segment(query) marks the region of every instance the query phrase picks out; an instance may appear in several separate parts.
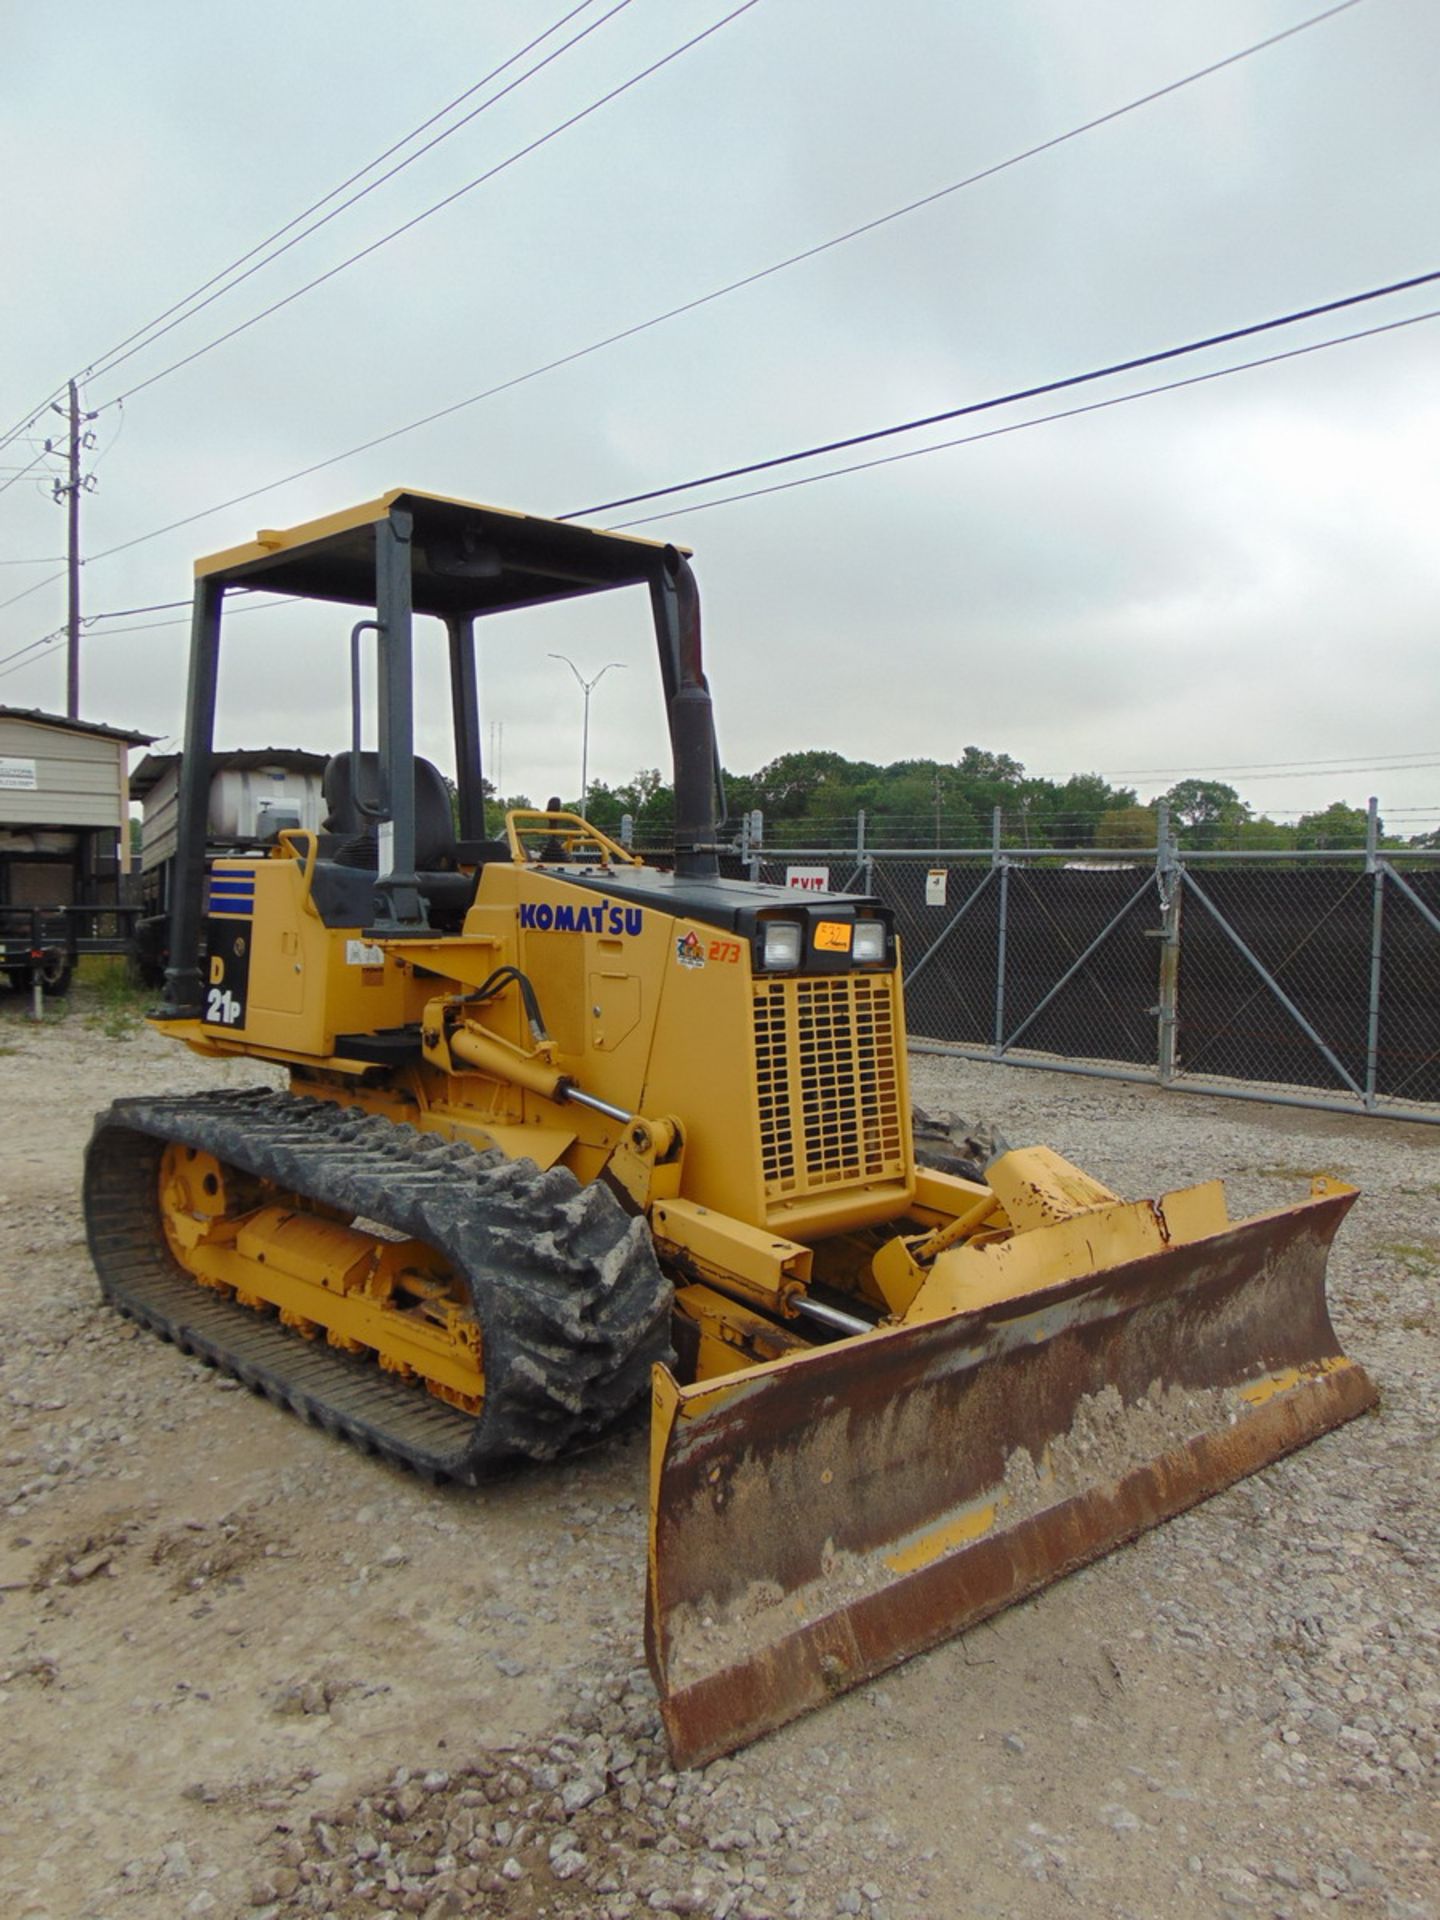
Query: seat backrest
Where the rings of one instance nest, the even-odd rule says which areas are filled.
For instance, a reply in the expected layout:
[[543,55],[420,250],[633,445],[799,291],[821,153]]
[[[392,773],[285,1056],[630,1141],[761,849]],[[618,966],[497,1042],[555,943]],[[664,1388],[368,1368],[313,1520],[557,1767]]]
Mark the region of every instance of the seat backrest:
[[[414,758],[415,807],[415,864],[417,871],[449,869],[455,865],[455,834],[449,789],[437,768],[425,758]],[[327,812],[323,830],[375,844],[375,823],[361,812],[356,802],[353,755],[346,751],[330,758],[321,781]],[[362,751],[358,757],[358,792],[369,804],[377,801],[381,787],[379,757],[374,751]],[[366,864],[375,865],[374,856]]]

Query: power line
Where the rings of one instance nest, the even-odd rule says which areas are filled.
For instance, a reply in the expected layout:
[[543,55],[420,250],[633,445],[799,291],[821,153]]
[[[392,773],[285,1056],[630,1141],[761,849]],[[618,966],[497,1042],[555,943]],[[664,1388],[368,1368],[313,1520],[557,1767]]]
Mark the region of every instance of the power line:
[[[88,626],[96,622],[115,620],[153,612],[165,612],[192,607],[193,601],[189,598],[158,603],[101,612],[87,617],[85,624]],[[283,596],[265,601],[253,600],[248,606],[227,608],[229,614],[258,611],[289,603],[291,596]],[[232,585],[229,592],[250,595],[263,593],[266,589]]]
[[[1023,399],[1073,386],[1162,361],[1315,317],[1430,282],[1440,277],[1439,270],[1385,286],[1212,336],[1201,340],[1063,379],[857,436],[746,466],[673,487],[629,497],[631,501],[638,502],[682,491],[728,477],[735,477],[816,456],[822,453],[872,441],[939,422],[1018,402]],[[1065,418],[1192,385],[1322,350],[1327,347],[1396,330],[1422,320],[1436,317],[1436,313],[1428,312],[1388,325],[1359,331],[1288,352],[1267,356],[1231,367],[1119,396],[1084,407],[1057,412],[977,435],[965,436],[959,439],[812,476],[780,486],[752,490],[718,500],[696,504],[686,510],[693,512],[705,511],[712,507],[826,479],[908,458],[1031,426]],[[285,483],[281,481],[254,490],[104,550],[91,558],[101,559],[147,541]],[[703,39],[755,4],[755,0],[747,0],[745,4],[695,38]],[[55,575],[0,603],[3,608],[49,584]],[[648,524],[650,520],[667,516],[655,515],[621,524],[628,526]],[[662,65],[697,42],[692,40],[657,64]],[[608,506],[580,510],[586,514],[607,511]],[[346,453],[318,466],[333,464],[351,456]],[[410,429],[399,429],[396,434],[380,438],[390,438]],[[316,466],[303,471],[316,472]],[[626,504],[618,500],[610,505]],[[573,518],[578,516],[571,514],[562,517]],[[380,444],[378,440],[365,445]],[[289,479],[301,477],[293,474]]]
[[[46,410],[54,401],[58,395],[65,392],[65,385],[53,390],[51,394],[34,409],[15,423],[0,438],[0,450],[12,444],[18,439],[26,440],[29,429],[40,421]],[[29,440],[28,444],[34,444],[34,440]]]
[[[61,626],[51,632],[0,658],[0,668],[4,668],[21,659],[24,655],[34,652],[64,637],[66,632],[65,626]],[[19,670],[11,666],[10,671]]]
[[[1233,374],[1309,355],[1330,347],[1397,331],[1426,320],[1440,318],[1440,309],[1434,309],[1405,319],[1262,357],[1255,360],[1169,382],[1128,394],[1114,396],[1076,408],[1067,409],[921,448],[908,450],[851,466],[747,491],[712,501],[694,504],[686,510],[693,513],[774,492],[791,490],[850,473],[890,464],[982,440],[998,437],[1039,425],[1103,410],[1132,401],[1224,378]],[[1427,770],[1434,763],[1422,761],[1411,766],[1371,765],[1337,770],[1337,778],[1349,773]],[[668,516],[657,514],[624,523],[619,523],[620,527],[643,525]],[[1254,777],[1293,777],[1304,770],[1302,764],[1286,769],[1283,775],[1270,776],[1258,772]],[[53,635],[19,650],[20,654],[29,653],[48,643]],[[130,546],[172,529],[167,527],[123,544]],[[0,670],[20,656],[13,654],[0,659]],[[0,606],[8,605],[36,589],[31,587]],[[57,574],[38,584],[42,587],[63,575]],[[153,610],[169,610],[162,602]],[[161,623],[181,626],[185,622]],[[121,550],[113,547],[107,553]],[[265,609],[258,607],[239,611]],[[271,602],[272,607],[284,602]]]
[[1220,765],[1167,767],[1135,767],[1091,770],[1100,778],[1118,778],[1193,777],[1204,774],[1254,772],[1277,770],[1299,773],[1315,770],[1344,769],[1359,761],[1367,761],[1372,769],[1387,762],[1408,761],[1433,753],[1435,749],[1417,749],[1396,753],[1374,755],[1356,754],[1333,759],[1307,760],[1285,760],[1257,763],[1233,763]]
[[[1397,331],[1440,315],[1440,308],[1403,319],[1270,355],[1073,408],[1064,409],[919,448],[740,493],[690,505],[683,510],[693,515],[713,508],[848,475],[1095,412],[1319,352],[1332,347]],[[345,453],[279,481],[248,491],[91,555],[92,564],[245,502],[275,488],[351,456]],[[616,530],[648,525],[671,517],[665,512],[616,523]],[[38,589],[28,588],[0,605],[0,609]]]
[[[1317,779],[1329,777],[1340,781],[1354,775],[1377,773],[1397,774],[1402,772],[1430,770],[1440,766],[1440,758],[1431,757],[1405,766],[1397,766],[1383,763],[1351,766],[1327,775],[1322,773],[1311,776]],[[1294,768],[1275,772],[1255,772],[1248,775],[1247,784],[1252,784],[1257,781],[1278,779],[1292,780],[1301,776]]]
[[[110,638],[128,634],[151,632],[165,629],[188,628],[191,623],[187,618],[166,621],[143,623],[143,624],[104,629],[101,634],[95,637]],[[232,608],[232,613],[241,610]]]
[[[149,612],[191,607],[192,601],[183,600],[149,606],[117,610],[86,616],[81,621],[82,630],[91,637],[110,638],[125,634],[188,626],[190,622],[185,619],[125,627],[106,627],[97,634],[92,631],[97,624]],[[63,626],[0,658],[1,668],[65,635],[67,629]],[[246,605],[227,608],[227,617],[232,618],[240,614],[270,611],[293,603],[290,595],[264,601],[257,599]]]
[[297,289],[104,403],[108,405],[129,399],[288,306],[505,171],[600,110],[693,49],[759,4],[759,0],[742,0],[730,12],[520,148],[479,175]]
[[157,611],[168,611],[189,606],[193,603],[189,599],[162,603],[158,603],[97,614],[88,618],[87,625],[97,621],[116,619]]
[[[483,87],[487,85],[592,4],[594,0],[580,0],[580,4],[573,7],[549,27],[451,101],[338,185],[230,263],[182,299],[102,353],[85,370],[85,378],[95,378],[117,362],[115,356],[195,300],[276,241],[390,158]],[[33,418],[18,423],[0,437],[0,448],[25,430]],[[50,403],[66,391],[63,385],[51,392],[33,412],[37,419]],[[462,121],[448,131],[456,131],[467,121]]]
[[6,600],[0,602],[0,611],[39,591],[58,580],[66,577],[64,568],[21,590]]
[[172,532],[328,469],[397,439],[693,312],[924,209],[1268,49],[1350,9],[1360,0],[1343,0],[1340,4],[1139,96],[1103,114],[829,238],[523,372],[317,462],[168,523],[93,556],[99,559]]
[[[1339,345],[1388,334],[1440,316],[1439,307],[1406,318],[1220,368],[1069,408],[865,461],[688,505],[682,510],[691,516],[727,505],[803,487],[1007,435],[1042,425],[1095,413],[1135,401],[1219,380],[1240,373],[1314,354]],[[613,532],[671,519],[671,512],[659,512],[614,524]]]
[[[159,318],[168,324],[152,323],[151,330],[141,329],[143,337],[130,336],[137,344],[120,343],[127,351],[113,350],[95,370],[91,377],[98,377],[113,370],[193,317],[327,225],[333,220],[378,189],[490,108],[494,106],[604,25],[631,4],[633,0],[616,0],[608,11],[551,52],[529,69],[428,142],[307,227],[282,244],[227,280],[226,276],[245,263],[308,216],[303,214],[292,221],[269,240],[262,243],[203,286],[179,305],[184,311],[172,308]],[[534,49],[585,6],[592,4],[594,0],[583,0],[583,5],[576,8],[533,40],[525,47],[461,96],[462,100],[482,86],[495,79],[517,60]],[[373,162],[362,173],[380,164],[388,154]],[[216,287],[215,280],[225,280],[225,284]],[[425,125],[434,124],[435,115]],[[333,191],[337,193],[345,191],[343,187]],[[388,152],[393,153],[397,149],[393,147]],[[171,314],[177,315],[172,319],[167,318]],[[416,137],[413,133],[406,140]],[[206,293],[213,286],[215,291]],[[334,198],[333,193],[325,198]],[[316,205],[325,205],[324,200]],[[459,101],[451,103],[452,108]],[[358,174],[352,180],[362,177]]]
[[11,477],[0,484],[0,495],[7,491],[55,450],[47,443],[27,463],[16,470]]
[[558,516],[562,520],[588,517],[861,446],[1162,363],[1380,299],[1440,280],[1440,268],[1412,277],[1150,353],[989,398],[731,468],[718,470],[693,479],[614,499]]

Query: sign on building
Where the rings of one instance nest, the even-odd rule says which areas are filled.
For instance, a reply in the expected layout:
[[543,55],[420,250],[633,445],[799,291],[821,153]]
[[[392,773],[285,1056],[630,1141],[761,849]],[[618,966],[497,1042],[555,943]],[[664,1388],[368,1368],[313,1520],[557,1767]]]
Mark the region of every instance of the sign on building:
[[34,759],[0,756],[0,789],[33,791],[38,789],[37,763]]

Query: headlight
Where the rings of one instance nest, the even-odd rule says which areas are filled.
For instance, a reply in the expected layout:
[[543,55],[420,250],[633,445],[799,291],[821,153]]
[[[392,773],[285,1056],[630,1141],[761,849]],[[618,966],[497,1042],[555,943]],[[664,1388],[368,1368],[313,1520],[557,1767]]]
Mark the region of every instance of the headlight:
[[884,961],[886,957],[886,926],[883,920],[862,920],[855,923],[853,935],[852,958],[857,963],[875,963]]
[[803,928],[797,921],[773,920],[765,923],[762,953],[762,966],[768,970],[792,969],[799,966],[802,957],[804,938]]

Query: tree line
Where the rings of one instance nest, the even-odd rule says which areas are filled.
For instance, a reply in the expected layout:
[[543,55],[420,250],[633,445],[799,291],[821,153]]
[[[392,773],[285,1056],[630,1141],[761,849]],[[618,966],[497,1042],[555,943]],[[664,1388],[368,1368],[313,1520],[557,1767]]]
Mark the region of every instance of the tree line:
[[[817,749],[782,754],[752,774],[725,772],[728,832],[738,836],[742,815],[762,814],[764,846],[787,850],[855,845],[861,816],[868,848],[980,848],[991,844],[995,811],[1001,810],[1001,844],[1013,847],[1122,850],[1155,847],[1160,805],[1165,803],[1180,846],[1190,850],[1290,851],[1362,849],[1366,835],[1366,811],[1338,800],[1289,824],[1252,809],[1228,783],[1188,778],[1143,801],[1135,788],[1113,785],[1098,773],[1076,773],[1061,782],[1029,775],[1013,757],[968,745],[954,763],[915,758],[881,765]],[[592,823],[617,838],[628,815],[637,848],[666,846],[674,824],[674,790],[657,769],[642,769],[624,784],[592,783],[586,812]],[[493,830],[499,832],[505,808],[538,805],[525,795],[496,797],[487,785]],[[1404,840],[1382,837],[1389,848],[1440,844],[1440,834]],[[578,811],[578,797],[561,802]]]

